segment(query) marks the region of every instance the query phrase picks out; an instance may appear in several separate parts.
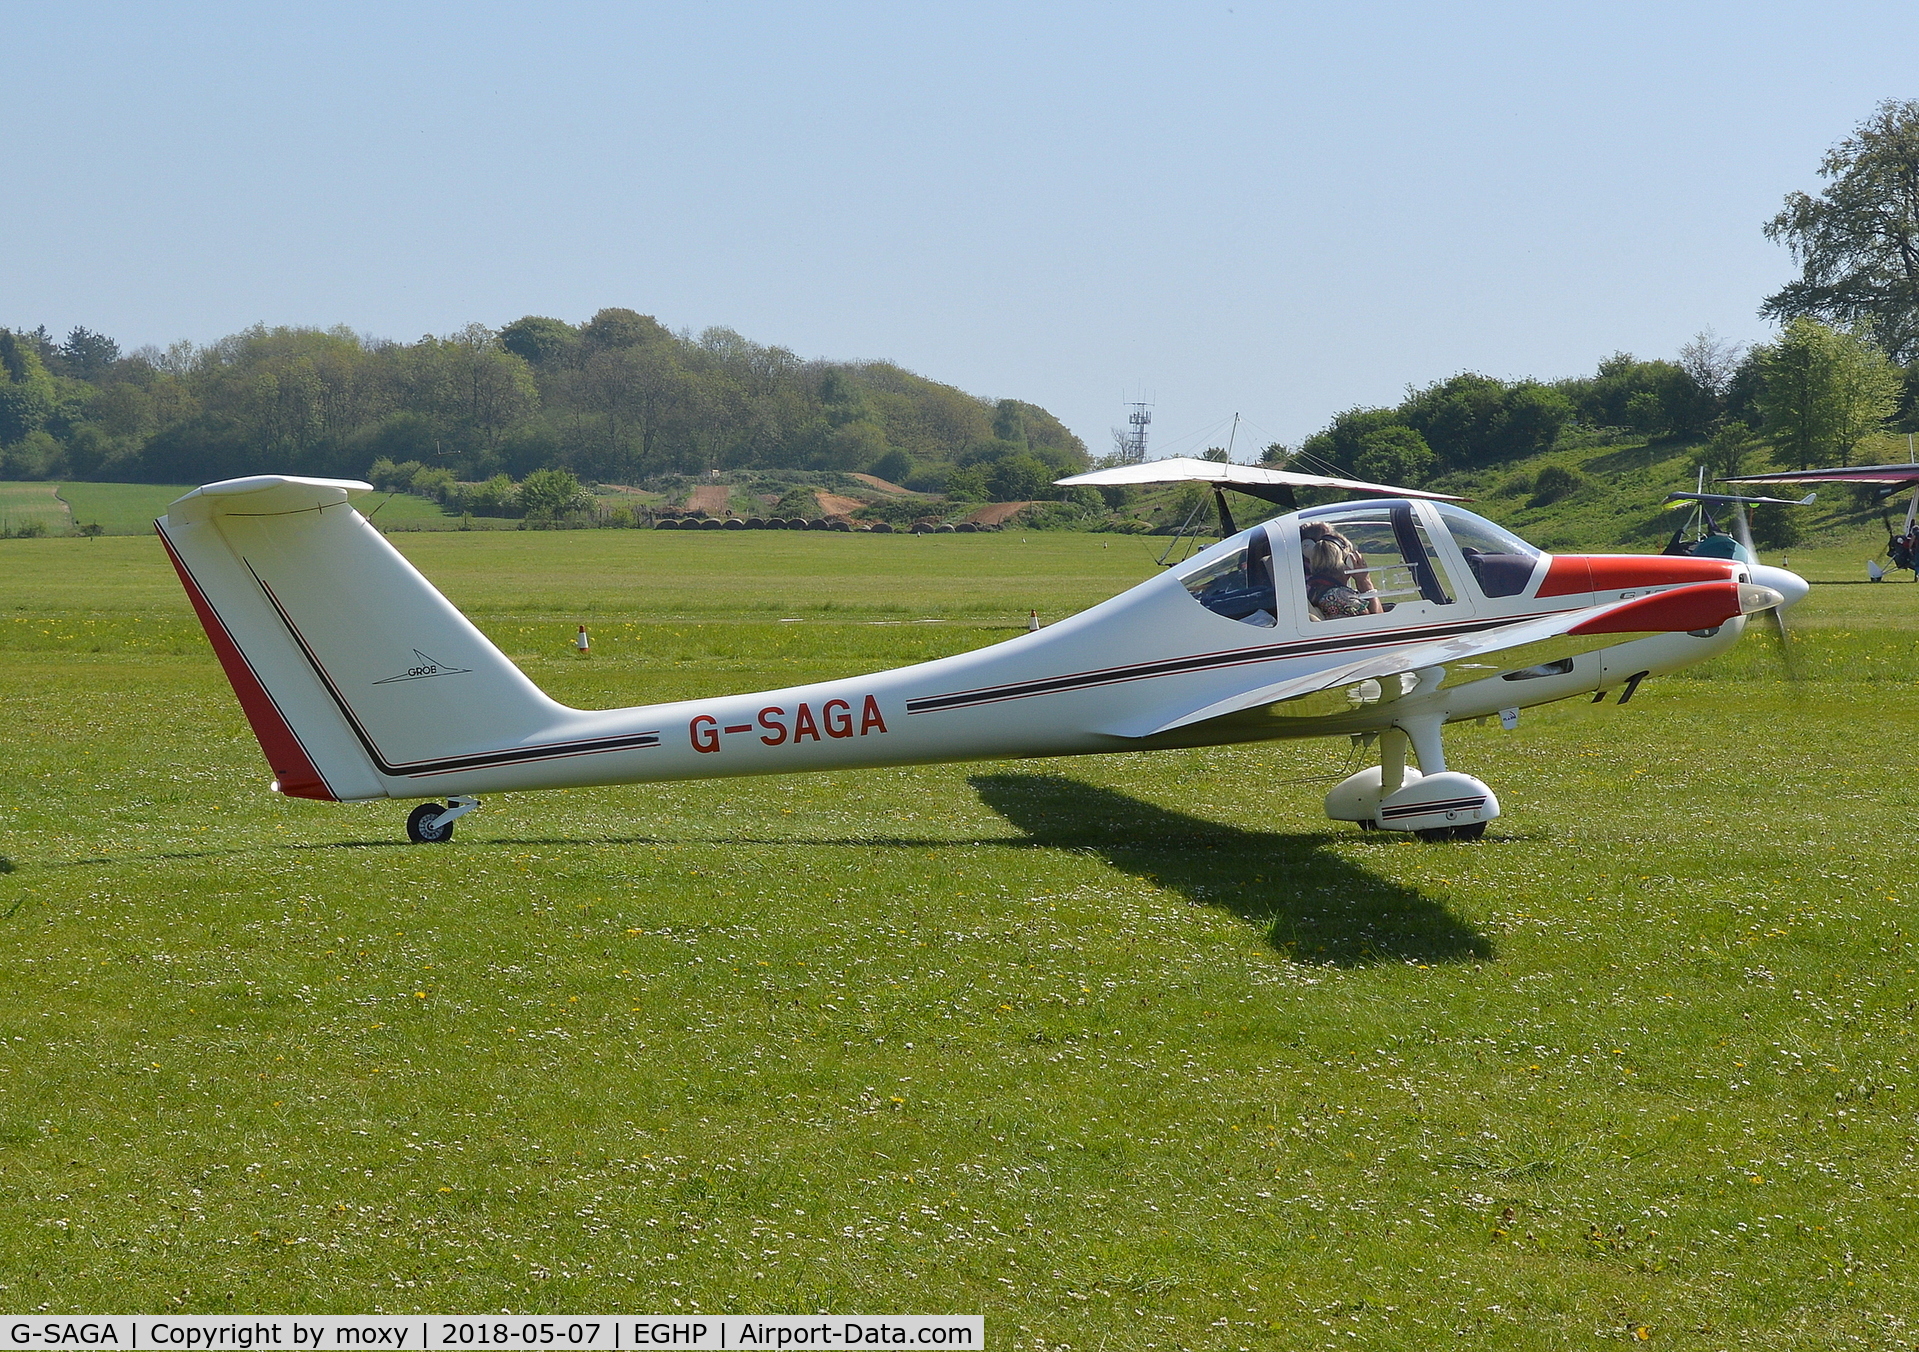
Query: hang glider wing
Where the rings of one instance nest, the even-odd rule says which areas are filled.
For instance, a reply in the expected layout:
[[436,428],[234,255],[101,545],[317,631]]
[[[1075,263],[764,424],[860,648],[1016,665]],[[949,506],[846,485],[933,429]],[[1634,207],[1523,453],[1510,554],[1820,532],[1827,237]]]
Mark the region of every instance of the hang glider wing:
[[1107,729],[1118,736],[1144,738],[1362,681],[1417,671],[1559,637],[1632,633],[1682,632],[1712,628],[1742,613],[1749,614],[1785,603],[1776,590],[1754,584],[1723,581],[1698,583],[1634,598],[1516,622],[1475,634],[1422,643],[1414,641],[1306,675],[1258,687],[1168,717],[1164,710],[1128,726]]
[[1818,493],[1812,492],[1797,500],[1758,496],[1723,494],[1711,494],[1700,492],[1672,492],[1663,502],[1668,505],[1702,502],[1710,505],[1731,504],[1798,506],[1811,505],[1816,499]]
[[1830,482],[1871,484],[1896,487],[1902,485],[1919,484],[1919,464],[1892,464],[1887,465],[1848,467],[1771,473],[1723,479],[1718,482],[1745,484],[1813,484]]
[[1457,496],[1388,485],[1186,457],[1179,457],[1094,471],[1053,481],[1060,486],[1113,486],[1192,482],[1230,489],[1289,506],[1295,506],[1294,490],[1301,488],[1333,489],[1380,496],[1448,501],[1467,501]]

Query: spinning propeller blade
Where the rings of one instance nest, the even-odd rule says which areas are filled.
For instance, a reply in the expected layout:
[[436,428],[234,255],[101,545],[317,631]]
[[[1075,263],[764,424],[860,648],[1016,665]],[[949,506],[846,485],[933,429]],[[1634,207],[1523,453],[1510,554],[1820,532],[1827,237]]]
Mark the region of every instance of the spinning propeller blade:
[[[1796,681],[1800,676],[1782,606],[1774,606],[1763,612],[1770,617],[1778,638],[1782,667],[1788,679]],[[1758,555],[1753,543],[1745,506],[1735,500],[1731,504],[1737,539],[1755,564],[1758,560]]]

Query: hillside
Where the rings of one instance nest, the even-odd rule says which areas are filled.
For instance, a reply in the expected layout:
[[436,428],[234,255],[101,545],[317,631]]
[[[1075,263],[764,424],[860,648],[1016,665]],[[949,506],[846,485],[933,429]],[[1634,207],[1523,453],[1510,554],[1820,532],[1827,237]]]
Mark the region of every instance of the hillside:
[[260,472],[363,478],[378,461],[426,466],[437,481],[478,481],[562,468],[582,480],[627,482],[724,470],[860,472],[913,489],[941,491],[952,482],[977,497],[1026,498],[1045,480],[1086,466],[1085,446],[1046,409],[1017,398],[982,398],[883,361],[813,361],[721,328],[679,333],[633,310],[608,308],[579,325],[537,316],[403,344],[332,329],[256,326],[203,347],[185,344],[124,354],[113,338],[77,327],[63,344],[44,331],[0,330],[0,479],[192,484]]
[[[1508,527],[1543,548],[1564,552],[1639,552],[1660,550],[1683,519],[1681,512],[1661,506],[1668,492],[1695,488],[1702,442],[1682,439],[1634,440],[1599,446],[1554,450],[1494,469],[1445,477],[1431,486],[1472,498],[1472,509]],[[1774,560],[1786,553],[1809,567],[1816,559],[1821,577],[1863,577],[1865,559],[1882,554],[1886,540],[1882,512],[1901,520],[1909,496],[1901,493],[1883,505],[1861,499],[1849,486],[1820,489],[1816,503],[1804,508],[1760,508],[1753,524],[1761,555]],[[1577,475],[1577,487],[1556,501],[1541,502],[1535,494],[1542,473],[1556,467]],[[1904,460],[1906,447],[1887,442],[1868,448],[1870,461]],[[1750,457],[1750,473],[1776,468],[1763,451]],[[1776,496],[1797,497],[1804,493],[1780,491]]]

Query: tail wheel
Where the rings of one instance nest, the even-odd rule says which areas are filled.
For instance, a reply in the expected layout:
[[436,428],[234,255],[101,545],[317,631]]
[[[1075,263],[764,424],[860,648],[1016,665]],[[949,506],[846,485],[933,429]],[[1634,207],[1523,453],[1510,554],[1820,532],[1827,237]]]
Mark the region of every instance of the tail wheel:
[[451,840],[455,823],[450,821],[443,823],[438,821],[439,816],[450,809],[438,803],[425,803],[414,809],[407,818],[407,831],[409,839],[415,843],[443,843]]

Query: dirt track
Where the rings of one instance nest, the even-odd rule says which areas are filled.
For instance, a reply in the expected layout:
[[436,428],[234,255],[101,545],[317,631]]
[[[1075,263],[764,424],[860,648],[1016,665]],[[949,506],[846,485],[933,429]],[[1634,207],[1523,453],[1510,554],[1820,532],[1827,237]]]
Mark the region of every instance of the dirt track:
[[999,526],[1024,509],[1032,504],[1028,501],[989,504],[974,511],[965,519],[977,525]]
[[866,505],[860,499],[837,495],[821,491],[816,494],[822,513],[829,516],[847,516]]

